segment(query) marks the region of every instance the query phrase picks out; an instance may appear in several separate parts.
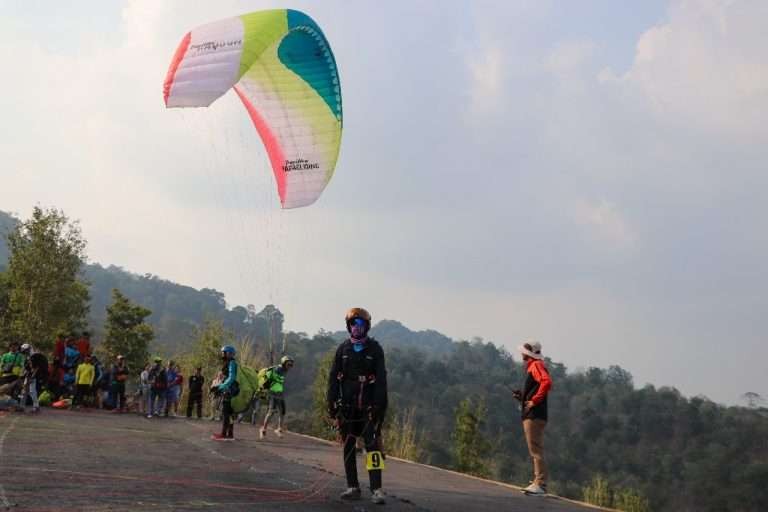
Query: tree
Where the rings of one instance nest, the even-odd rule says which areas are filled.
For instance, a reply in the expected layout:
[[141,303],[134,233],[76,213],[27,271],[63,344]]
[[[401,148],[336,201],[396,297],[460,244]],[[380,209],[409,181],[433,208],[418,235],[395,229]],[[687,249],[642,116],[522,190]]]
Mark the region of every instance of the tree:
[[9,249],[8,278],[10,285],[9,301],[10,327],[13,334],[21,339],[35,343],[42,349],[52,348],[54,338],[60,332],[84,328],[88,307],[89,294],[86,284],[78,277],[84,261],[86,243],[76,222],[72,222],[60,211],[55,209],[45,210],[35,207],[31,218],[17,225],[8,237]]
[[4,347],[9,341],[10,329],[12,320],[10,306],[10,296],[11,288],[10,279],[7,272],[0,271],[0,344]]
[[233,333],[224,327],[223,322],[215,318],[209,317],[204,320],[203,325],[195,329],[194,335],[195,337],[194,345],[193,362],[196,367],[202,367],[205,375],[214,374],[219,370],[222,365],[220,352],[223,345],[235,345],[235,337]]
[[[481,431],[481,426],[487,412],[484,402],[467,398],[460,402],[455,414],[455,429],[453,435],[454,447],[455,467],[458,471],[482,477],[486,477],[490,474],[488,466],[488,457],[491,448],[489,443],[484,437]],[[473,402],[477,402],[476,407],[472,407]]]
[[754,392],[745,392],[741,397],[747,404],[748,408],[754,409],[758,407],[762,404],[765,403],[765,399],[759,394]]
[[129,368],[135,371],[143,367],[149,357],[148,346],[154,336],[153,328],[145,322],[146,317],[151,316],[151,311],[139,305],[134,304],[117,289],[112,289],[113,300],[111,305],[107,307],[107,320],[105,326],[105,333],[104,348],[110,358],[114,359],[118,354],[124,355]]
[[327,395],[329,373],[330,373],[336,351],[337,350],[333,349],[324,354],[318,363],[316,375],[312,385],[313,407],[313,413],[311,425],[312,434],[329,439],[333,437],[329,428],[328,418]]

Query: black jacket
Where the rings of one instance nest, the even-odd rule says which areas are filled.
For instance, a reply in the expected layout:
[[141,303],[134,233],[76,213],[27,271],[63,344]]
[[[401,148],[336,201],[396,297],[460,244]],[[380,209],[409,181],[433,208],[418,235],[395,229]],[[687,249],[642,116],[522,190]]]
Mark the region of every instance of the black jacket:
[[348,339],[338,346],[329,375],[327,397],[329,411],[333,412],[339,404],[343,407],[359,410],[375,409],[379,417],[383,417],[388,402],[387,391],[387,376],[384,353],[380,344],[370,337],[365,343],[364,350],[355,353],[352,342]]
[[202,375],[200,376],[192,375],[189,379],[189,395],[201,395],[203,391],[203,387],[205,379]]

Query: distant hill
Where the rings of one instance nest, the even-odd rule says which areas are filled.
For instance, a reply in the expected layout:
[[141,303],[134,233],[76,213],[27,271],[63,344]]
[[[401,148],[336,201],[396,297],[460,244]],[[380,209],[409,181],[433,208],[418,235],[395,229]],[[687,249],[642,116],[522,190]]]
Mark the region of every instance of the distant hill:
[[[408,328],[398,321],[386,319],[374,324],[371,330],[371,336],[380,342],[386,347],[415,348],[422,350],[429,355],[440,356],[451,353],[455,349],[456,341],[434,330],[413,331]],[[348,335],[346,331],[333,332],[332,337],[339,341],[346,339]]]

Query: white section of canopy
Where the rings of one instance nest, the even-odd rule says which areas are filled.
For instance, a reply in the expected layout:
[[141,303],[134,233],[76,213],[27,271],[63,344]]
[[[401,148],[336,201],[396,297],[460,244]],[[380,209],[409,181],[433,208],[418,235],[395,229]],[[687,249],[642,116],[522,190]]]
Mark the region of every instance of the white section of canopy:
[[286,161],[304,160],[320,164],[320,168],[312,169],[290,170],[285,173],[285,191],[281,206],[286,209],[306,206],[315,202],[327,184],[328,158],[322,151],[311,126],[302,122],[302,114],[292,112],[274,93],[259,86],[258,82],[250,80],[242,80],[238,87],[254,106],[270,128],[279,143]]
[[191,33],[190,44],[176,71],[167,102],[167,107],[206,107],[230,89],[238,81],[243,44],[244,28],[241,18],[235,17],[197,27]]

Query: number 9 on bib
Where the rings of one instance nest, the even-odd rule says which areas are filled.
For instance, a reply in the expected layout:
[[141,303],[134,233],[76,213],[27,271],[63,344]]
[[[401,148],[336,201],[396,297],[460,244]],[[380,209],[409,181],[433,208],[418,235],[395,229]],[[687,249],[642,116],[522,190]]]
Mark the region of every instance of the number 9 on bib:
[[371,451],[366,453],[366,467],[368,471],[375,470],[384,470],[385,468],[384,455],[379,451]]

